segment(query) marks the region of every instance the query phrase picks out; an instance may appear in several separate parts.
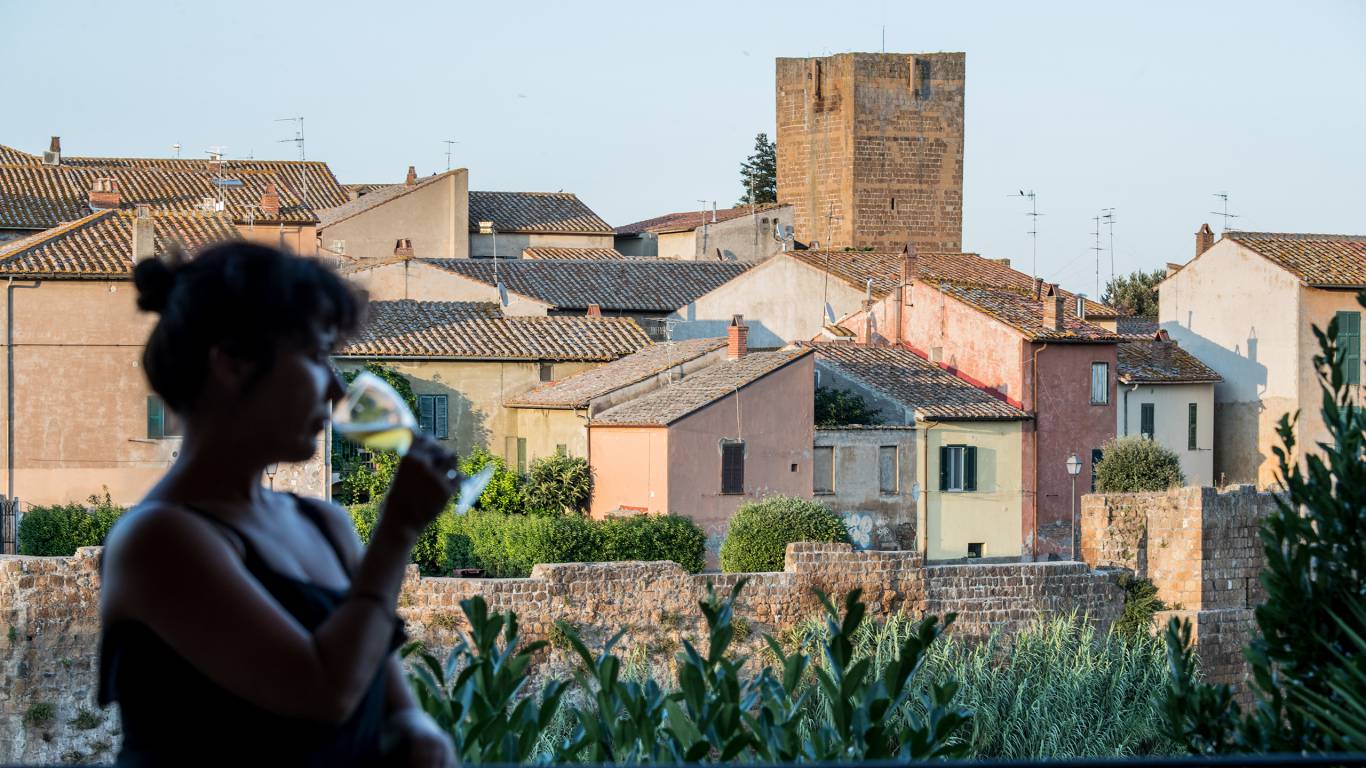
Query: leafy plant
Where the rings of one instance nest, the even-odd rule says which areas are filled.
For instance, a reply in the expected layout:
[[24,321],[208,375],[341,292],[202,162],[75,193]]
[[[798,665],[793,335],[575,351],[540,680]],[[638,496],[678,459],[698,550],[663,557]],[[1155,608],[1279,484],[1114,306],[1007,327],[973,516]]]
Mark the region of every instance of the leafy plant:
[[51,702],[39,702],[32,703],[27,709],[23,717],[24,723],[34,728],[44,728],[52,724],[55,718],[56,708]]
[[638,560],[643,561],[672,560],[691,573],[701,572],[705,564],[705,535],[701,528],[690,519],[676,515],[633,515],[625,517],[610,518],[599,523],[602,539],[600,559],[606,561]]
[[1151,635],[1155,614],[1169,607],[1157,597],[1157,588],[1150,580],[1131,576],[1123,576],[1119,584],[1125,589],[1125,598],[1123,611],[1113,628],[1116,633],[1126,638],[1139,639]]
[[[339,434],[333,436],[332,463],[340,478],[341,489],[337,496],[338,501],[347,505],[377,501],[387,492],[399,464],[399,456],[393,451],[362,451]],[[374,374],[392,386],[412,411],[417,412],[417,398],[406,378],[396,370],[370,361],[359,370],[342,372],[341,377],[349,385],[362,370]]]
[[477,446],[459,462],[459,471],[466,475],[473,475],[490,463],[495,466],[495,472],[476,504],[476,509],[504,514],[521,514],[525,512],[524,500],[521,487],[522,481],[519,475],[509,468],[502,458],[491,453],[483,446]]
[[853,424],[864,425],[881,423],[876,409],[869,406],[861,395],[852,392],[825,387],[816,387],[815,392],[814,415],[816,427],[835,427]]
[[1108,493],[1161,491],[1182,485],[1185,480],[1180,468],[1180,459],[1174,452],[1151,439],[1137,436],[1113,438],[1104,445],[1102,458],[1095,467],[1097,491]]
[[728,532],[720,550],[720,562],[723,570],[729,572],[758,572],[783,570],[786,545],[793,542],[850,542],[848,529],[840,518],[823,505],[806,499],[775,495],[756,502],[748,502],[742,505],[730,521]]
[[31,508],[22,515],[18,528],[19,554],[42,556],[72,556],[79,547],[101,546],[113,525],[124,512],[123,508],[113,503],[109,492],[106,487],[101,494],[93,494],[87,497],[87,505],[71,504]]
[[586,459],[558,454],[534,460],[522,488],[525,507],[528,513],[554,515],[567,513],[586,514],[592,497],[593,479],[591,467]]

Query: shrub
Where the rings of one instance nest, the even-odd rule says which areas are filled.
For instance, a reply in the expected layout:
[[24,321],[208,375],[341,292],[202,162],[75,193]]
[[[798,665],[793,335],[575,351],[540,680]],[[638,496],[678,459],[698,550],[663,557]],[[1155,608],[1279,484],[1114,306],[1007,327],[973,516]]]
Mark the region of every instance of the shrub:
[[[445,575],[448,571],[447,563],[449,559],[447,552],[450,537],[458,528],[458,518],[452,511],[446,510],[419,535],[412,552],[411,562],[418,565],[421,575]],[[358,537],[368,546],[379,517],[379,503],[373,502],[347,507]]]
[[1130,638],[1139,638],[1151,635],[1156,612],[1165,610],[1169,607],[1158,598],[1156,586],[1148,579],[1126,576],[1119,583],[1126,591],[1123,612],[1114,625],[1114,631],[1119,635]]
[[473,475],[483,468],[486,464],[493,463],[496,467],[495,473],[476,504],[476,508],[483,511],[505,514],[519,514],[525,511],[523,495],[521,489],[522,480],[516,472],[510,469],[502,458],[494,455],[482,446],[477,446],[459,463],[459,470],[466,475]]
[[636,560],[647,561],[672,560],[691,573],[700,572],[704,566],[705,552],[705,534],[692,520],[676,515],[635,515],[628,517],[607,519],[601,523],[602,537],[602,549],[600,559],[606,561]]
[[587,512],[592,494],[593,480],[591,467],[586,459],[558,454],[536,460],[532,465],[523,486],[523,497],[526,511],[531,514],[562,514],[568,512],[583,514]]
[[51,724],[55,718],[56,709],[52,703],[46,702],[36,702],[29,706],[24,715],[23,720],[27,725],[37,728],[44,728]]
[[730,522],[729,529],[720,551],[721,568],[727,572],[757,572],[782,570],[787,543],[806,541],[850,543],[848,529],[838,516],[821,504],[805,499],[783,496],[770,496],[758,502],[749,502],[741,506]]
[[862,396],[851,392],[824,387],[817,387],[815,391],[814,417],[816,426],[827,427],[842,426],[852,424],[875,424],[880,422],[877,416],[877,410],[868,406]]
[[1097,490],[1101,492],[1130,492],[1161,491],[1182,485],[1185,480],[1180,468],[1179,457],[1172,451],[1147,438],[1132,436],[1112,439],[1104,446],[1102,458],[1095,467]]
[[110,529],[125,510],[113,503],[106,488],[102,495],[94,494],[87,498],[88,505],[72,504],[32,508],[22,515],[18,530],[19,553],[25,555],[50,556],[72,556],[79,547],[102,545]]

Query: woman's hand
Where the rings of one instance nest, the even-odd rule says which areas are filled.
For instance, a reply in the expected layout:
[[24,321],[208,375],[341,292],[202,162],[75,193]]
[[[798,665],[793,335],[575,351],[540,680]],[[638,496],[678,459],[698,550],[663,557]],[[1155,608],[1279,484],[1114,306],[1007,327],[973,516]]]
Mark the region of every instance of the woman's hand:
[[399,526],[415,535],[419,533],[442,512],[463,478],[458,472],[455,455],[428,436],[416,435],[411,447],[400,463],[384,506],[381,522]]
[[442,731],[433,719],[420,709],[410,708],[393,713],[387,723],[384,736],[385,752],[388,757],[386,765],[407,768],[458,768],[460,764],[455,755],[450,737]]

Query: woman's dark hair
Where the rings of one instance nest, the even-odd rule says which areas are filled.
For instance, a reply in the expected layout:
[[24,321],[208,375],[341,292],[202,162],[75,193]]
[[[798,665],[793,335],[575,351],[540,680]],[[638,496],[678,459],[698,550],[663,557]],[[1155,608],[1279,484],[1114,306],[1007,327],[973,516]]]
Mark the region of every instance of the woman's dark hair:
[[355,332],[362,321],[364,302],[357,290],[321,262],[288,254],[276,248],[245,242],[225,242],[207,248],[191,259],[145,259],[133,270],[139,308],[161,315],[144,348],[143,366],[151,387],[174,412],[186,413],[202,390],[207,375],[209,350],[216,346],[237,357],[258,362],[258,377],[269,371],[278,344],[283,341],[304,341],[320,330],[335,330],[340,338]]

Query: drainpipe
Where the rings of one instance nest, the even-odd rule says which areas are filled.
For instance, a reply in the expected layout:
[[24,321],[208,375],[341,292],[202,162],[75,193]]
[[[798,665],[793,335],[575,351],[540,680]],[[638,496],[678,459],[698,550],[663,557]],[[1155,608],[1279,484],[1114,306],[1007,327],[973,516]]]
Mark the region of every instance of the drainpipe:
[[1129,431],[1128,404],[1129,394],[1137,389],[1137,383],[1131,385],[1124,391],[1123,410],[1123,436],[1129,436]]
[[928,501],[930,485],[930,475],[928,469],[929,443],[929,433],[939,422],[921,422],[924,426],[923,433],[917,437],[923,448],[923,459],[920,464],[924,471],[924,480],[921,484],[921,497],[918,503],[918,533],[923,566],[928,564]]
[[1032,436],[1033,448],[1033,465],[1032,469],[1035,487],[1032,508],[1031,560],[1036,562],[1038,557],[1039,517],[1040,484],[1038,472],[1039,461],[1038,420],[1038,386],[1037,361],[1040,354],[1050,346],[1046,343],[1034,351],[1032,358],[1031,375],[1031,404],[1034,415]]
[[34,281],[33,283],[16,285],[12,276],[8,279],[7,288],[6,350],[7,354],[7,420],[6,424],[7,442],[7,499],[14,499],[14,446],[15,442],[14,433],[15,400],[14,395],[14,355],[13,351],[14,337],[14,313],[13,309],[14,293],[15,288],[37,288],[41,286],[41,281]]

